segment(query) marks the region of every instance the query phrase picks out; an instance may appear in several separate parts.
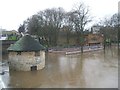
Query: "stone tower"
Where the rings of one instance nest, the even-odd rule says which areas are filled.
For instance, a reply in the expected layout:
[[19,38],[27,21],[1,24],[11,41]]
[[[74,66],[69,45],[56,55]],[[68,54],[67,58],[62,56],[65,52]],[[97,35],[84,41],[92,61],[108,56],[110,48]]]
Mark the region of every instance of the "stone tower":
[[37,41],[29,35],[26,35],[24,36],[14,44],[12,45],[7,49],[9,53],[9,68],[10,70],[23,71],[28,71],[39,70],[45,67],[45,48]]

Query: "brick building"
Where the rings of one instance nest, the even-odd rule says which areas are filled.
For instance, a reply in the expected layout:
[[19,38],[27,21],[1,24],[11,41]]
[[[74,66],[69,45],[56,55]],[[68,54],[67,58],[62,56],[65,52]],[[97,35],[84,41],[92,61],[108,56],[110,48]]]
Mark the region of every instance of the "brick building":
[[103,36],[100,34],[89,34],[84,38],[86,39],[85,44],[90,46],[93,45],[102,45],[103,43]]

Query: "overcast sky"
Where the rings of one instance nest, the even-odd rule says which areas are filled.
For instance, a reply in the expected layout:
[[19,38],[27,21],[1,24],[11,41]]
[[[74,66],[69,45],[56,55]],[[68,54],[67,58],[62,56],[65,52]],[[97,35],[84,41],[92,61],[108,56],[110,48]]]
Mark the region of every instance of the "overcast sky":
[[104,17],[110,16],[118,11],[118,1],[120,1],[120,0],[0,0],[0,28],[1,28],[9,30],[17,30],[20,24],[22,24],[24,20],[25,20],[32,15],[37,13],[38,11],[43,10],[48,8],[59,7],[63,7],[66,11],[70,11],[76,3],[78,3],[82,1],[87,6],[89,6],[90,12],[92,17],[94,17],[93,21],[94,19],[95,21],[93,22],[96,22],[99,18],[102,19]]

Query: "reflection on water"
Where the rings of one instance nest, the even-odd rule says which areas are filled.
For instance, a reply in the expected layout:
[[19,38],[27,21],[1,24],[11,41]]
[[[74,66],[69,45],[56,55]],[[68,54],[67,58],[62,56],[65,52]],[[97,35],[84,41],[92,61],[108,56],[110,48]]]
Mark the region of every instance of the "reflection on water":
[[21,72],[16,71],[18,72],[13,71],[5,74],[5,75],[2,76],[2,79],[6,86],[9,87],[28,88],[74,88],[72,87],[81,88],[117,88],[118,86],[118,59],[117,48],[113,48],[111,49],[107,49],[104,54],[104,51],[102,50],[93,52],[89,52],[82,54],[84,55],[76,54],[72,55],[52,54],[53,53],[46,54],[46,67],[43,69],[39,71]]

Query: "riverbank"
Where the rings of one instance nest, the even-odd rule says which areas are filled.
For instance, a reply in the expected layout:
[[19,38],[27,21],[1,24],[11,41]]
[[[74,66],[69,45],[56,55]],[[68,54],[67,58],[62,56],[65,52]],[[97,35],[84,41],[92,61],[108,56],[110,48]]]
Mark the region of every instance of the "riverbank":
[[[69,54],[74,54],[81,53],[81,47],[72,47],[66,48],[56,47],[52,47],[54,48],[49,48],[48,51],[50,53],[59,53],[68,55]],[[83,52],[87,52],[99,50],[103,50],[103,46],[84,46],[83,48]]]

